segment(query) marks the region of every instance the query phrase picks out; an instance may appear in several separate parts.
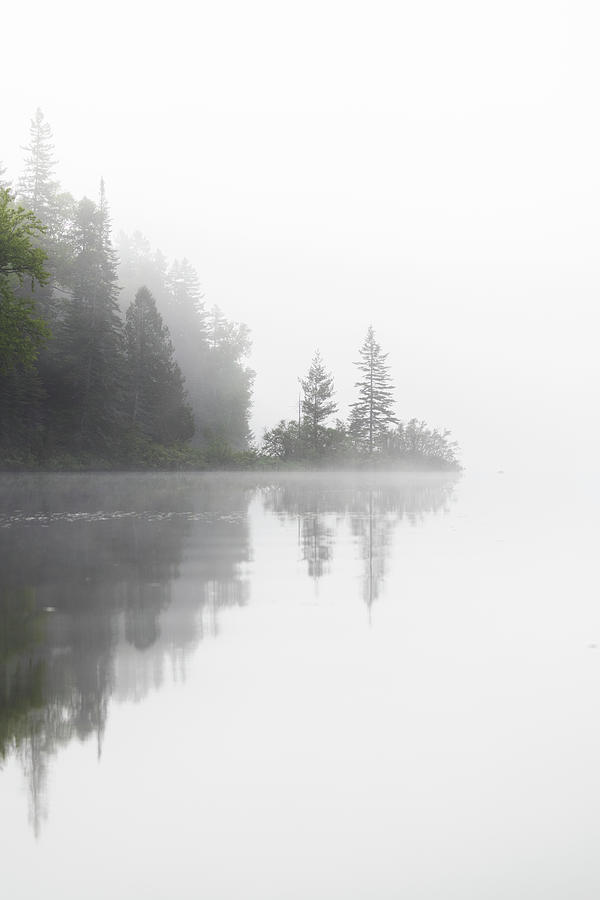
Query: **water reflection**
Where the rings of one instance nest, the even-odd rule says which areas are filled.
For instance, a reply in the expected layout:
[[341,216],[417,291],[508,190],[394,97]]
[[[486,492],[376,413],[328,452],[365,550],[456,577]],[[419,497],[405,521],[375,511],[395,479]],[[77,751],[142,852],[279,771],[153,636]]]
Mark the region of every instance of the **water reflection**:
[[329,473],[319,475],[289,477],[282,482],[269,486],[264,492],[265,507],[282,519],[296,518],[298,525],[298,542],[309,576],[316,582],[331,570],[334,543],[339,528],[348,521],[358,549],[358,554],[363,561],[362,596],[369,610],[380,595],[386,572],[386,565],[391,547],[393,533],[397,525],[404,520],[415,526],[426,516],[447,509],[454,490],[455,478],[444,476],[371,475],[367,476],[341,475],[333,479]]
[[262,498],[262,515],[297,521],[297,538],[301,557],[315,588],[322,576],[334,573],[335,543],[342,527],[349,528],[363,567],[362,593],[369,610],[381,592],[394,529],[403,518],[415,525],[423,516],[446,508],[453,490],[453,480],[425,476],[420,478],[282,476],[276,480],[220,475],[164,475],[36,476],[0,479],[0,759],[17,755],[27,776],[31,821],[37,835],[47,812],[45,786],[49,762],[58,749],[74,739],[94,738],[100,758],[111,698],[138,701],[163,683],[167,665],[176,678],[185,678],[186,662],[205,634],[218,635],[220,610],[247,603],[249,595],[250,528],[249,505],[253,497]]
[[[140,700],[152,686],[160,686],[166,661],[183,674],[186,656],[197,644],[208,627],[216,633],[219,608],[246,601],[247,589],[239,568],[249,557],[247,514],[248,490],[243,484],[207,478],[123,476],[25,478],[0,484],[0,556],[3,562],[0,586],[0,759],[14,751],[20,758],[28,777],[31,821],[37,833],[44,816],[44,785],[48,761],[61,744],[95,735],[100,754],[110,694]],[[183,560],[188,577],[180,579]]]

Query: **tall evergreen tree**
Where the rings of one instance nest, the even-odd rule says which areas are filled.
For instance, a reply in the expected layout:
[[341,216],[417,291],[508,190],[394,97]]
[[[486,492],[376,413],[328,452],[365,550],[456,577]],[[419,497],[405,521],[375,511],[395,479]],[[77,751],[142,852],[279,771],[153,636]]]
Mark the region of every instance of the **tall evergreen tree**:
[[225,445],[235,449],[245,449],[249,439],[249,413],[253,373],[244,363],[250,347],[249,333],[247,327],[227,321],[217,306],[207,313],[202,297],[198,275],[188,261],[184,259],[173,264],[169,272],[170,300],[165,316],[171,332],[177,358],[185,378],[196,425],[194,443],[198,446],[208,446],[221,449]]
[[[17,194],[19,201],[40,219],[44,227],[44,233],[38,237],[37,243],[48,255],[49,280],[33,299],[40,313],[52,330],[59,310],[55,292],[55,284],[63,282],[67,276],[70,261],[66,240],[73,219],[75,202],[70,194],[60,191],[60,186],[55,177],[56,163],[50,125],[45,120],[39,107],[30,123],[30,140],[25,149],[24,171],[17,184]],[[42,358],[41,365],[43,369],[46,361]],[[27,296],[26,290],[22,295]]]
[[358,400],[351,405],[350,428],[350,435],[357,447],[371,454],[381,443],[390,426],[397,422],[392,410],[394,402],[392,381],[389,372],[389,367],[385,364],[388,354],[382,353],[381,346],[376,340],[372,326],[369,326],[365,339],[359,353],[360,359],[356,364],[362,376],[355,385],[358,389]]
[[153,251],[149,242],[140,231],[136,231],[130,236],[121,231],[117,240],[117,249],[119,260],[119,282],[122,288],[121,299],[121,306],[124,313],[128,307],[140,285],[145,285],[152,294],[155,299],[157,307],[167,324],[166,314],[170,301],[170,297],[166,259],[160,251]]
[[237,450],[245,449],[250,439],[249,417],[254,373],[245,363],[251,347],[249,329],[244,325],[228,321],[216,305],[211,311],[208,321],[208,353],[201,361],[195,397],[194,410],[198,431],[198,443],[220,447],[226,445]]
[[181,260],[175,260],[171,266],[168,275],[169,298],[165,316],[175,346],[179,357],[190,356],[196,359],[201,344],[207,340],[207,317],[198,274],[188,260],[185,258]]
[[111,237],[111,224],[110,210],[107,197],[105,184],[103,176],[100,180],[98,207],[98,212],[100,223],[101,236],[104,247],[107,253],[111,255],[113,260],[116,262],[116,255],[112,246]]
[[177,361],[183,374],[196,428],[193,443],[198,446],[205,443],[202,425],[204,420],[207,370],[207,361],[209,349],[207,334],[207,317],[197,272],[186,258],[173,262],[168,271],[166,280],[167,290],[165,301],[162,311],[165,322],[169,329]]
[[125,332],[128,378],[128,415],[131,425],[158,442],[165,444],[188,440],[193,435],[194,425],[191,410],[186,401],[181,372],[174,358],[174,352],[168,330],[157,310],[153,296],[147,288],[141,287],[126,312]]
[[139,232],[130,237],[122,234],[119,238],[120,258],[120,279],[125,288],[124,293],[131,296],[139,284],[145,284],[155,297],[157,308],[169,330],[176,358],[183,375],[196,426],[193,443],[201,448],[210,445],[223,449],[223,445],[238,449],[246,449],[250,435],[249,414],[254,373],[244,364],[250,348],[249,332],[246,327],[228,321],[218,309],[206,310],[197,273],[187,259],[176,260],[167,271],[165,258],[159,251],[153,252],[147,240]]
[[324,436],[324,423],[328,417],[338,410],[337,404],[333,398],[334,392],[332,375],[326,370],[319,351],[317,350],[313,358],[307,377],[301,381],[303,393],[302,411],[303,415],[302,429],[306,440],[313,454],[318,455],[323,451],[325,445]]
[[116,260],[107,229],[106,212],[85,197],[78,205],[69,237],[72,260],[68,286],[72,296],[64,305],[64,311],[56,342],[57,355],[61,362],[58,382],[53,385],[50,399],[76,449],[105,450],[114,442],[122,419],[123,397],[121,385],[123,370],[122,324],[119,316]]
[[19,199],[37,216],[42,219],[47,226],[51,224],[48,220],[55,205],[58,188],[58,182],[53,178],[56,165],[52,140],[52,131],[49,124],[45,121],[43,113],[39,107],[30,123],[30,140],[28,145],[23,148],[27,153],[24,172],[19,181],[18,188]]

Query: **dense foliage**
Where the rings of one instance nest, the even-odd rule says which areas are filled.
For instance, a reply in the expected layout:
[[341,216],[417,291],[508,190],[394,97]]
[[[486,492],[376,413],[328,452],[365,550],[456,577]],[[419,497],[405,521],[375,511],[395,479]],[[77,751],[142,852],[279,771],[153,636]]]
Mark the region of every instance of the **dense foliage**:
[[147,288],[141,287],[127,310],[125,329],[126,355],[128,370],[126,382],[128,387],[127,412],[131,426],[159,443],[167,443],[174,438],[180,441],[187,441],[194,434],[194,423],[191,410],[186,401],[183,378],[174,357],[174,352],[167,328],[157,310],[155,300]]
[[8,189],[0,187],[0,373],[7,375],[20,365],[30,366],[37,357],[38,351],[48,332],[42,320],[36,316],[33,301],[18,295],[18,288],[23,286],[25,278],[29,279],[32,289],[36,282],[40,286],[46,283],[48,275],[44,267],[45,252],[33,244],[33,239],[44,232],[43,226],[33,213],[21,207],[15,207]]
[[176,260],[169,266],[161,251],[152,251],[149,242],[137,231],[133,236],[119,235],[117,246],[120,263],[119,275],[125,297],[132,296],[140,285],[146,285],[152,293],[170,335],[176,359],[184,378],[188,401],[195,421],[195,432],[191,439],[192,445],[213,456],[222,454],[225,448],[241,452],[247,448],[250,437],[249,417],[254,374],[245,363],[250,350],[249,332],[246,326],[227,321],[218,308],[206,309],[197,272],[187,259]]
[[97,466],[106,467],[117,465],[196,466],[229,459],[234,451],[247,451],[253,374],[244,362],[251,348],[247,327],[227,321],[218,310],[205,310],[196,272],[186,259],[169,265],[160,252],[153,253],[141,235],[119,237],[120,260],[112,243],[110,217],[103,180],[96,202],[86,197],[78,201],[62,190],[56,178],[51,130],[39,109],[32,121],[23,172],[12,192],[0,165],[0,460],[6,465]]
[[186,258],[169,261],[139,233],[119,235],[116,249],[112,241],[110,216],[103,179],[97,200],[73,198],[57,182],[51,130],[39,109],[31,122],[23,172],[13,192],[0,163],[0,463],[4,466],[42,466],[54,468],[117,467],[193,468],[211,465],[400,465],[457,469],[456,448],[448,432],[435,431],[414,418],[404,424],[394,416],[393,386],[384,354],[371,326],[359,351],[357,393],[348,421],[330,419],[338,411],[333,378],[317,351],[303,380],[298,421],[283,421],[265,433],[261,448],[252,448],[249,420],[254,374],[246,362],[251,347],[247,326],[228,321],[217,307],[206,308],[197,272]]

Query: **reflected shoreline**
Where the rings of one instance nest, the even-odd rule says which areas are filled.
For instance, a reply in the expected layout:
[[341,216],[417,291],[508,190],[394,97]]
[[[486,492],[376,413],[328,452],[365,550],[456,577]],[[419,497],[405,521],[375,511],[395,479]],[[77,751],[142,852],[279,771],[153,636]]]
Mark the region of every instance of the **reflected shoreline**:
[[46,779],[52,758],[71,741],[94,739],[100,759],[110,699],[139,701],[161,687],[167,666],[184,678],[187,662],[207,634],[218,635],[220,610],[247,604],[251,598],[251,564],[254,543],[261,535],[253,532],[251,505],[255,500],[262,515],[288,523],[296,519],[298,548],[312,584],[335,568],[335,547],[341,524],[349,525],[363,570],[361,593],[369,611],[381,593],[394,530],[402,520],[415,527],[427,517],[448,510],[458,476],[397,473],[268,473],[197,474],[47,475],[0,476],[0,552],[3,564],[0,580],[0,779],[3,761],[17,756],[27,779],[31,824],[37,835],[47,814]]

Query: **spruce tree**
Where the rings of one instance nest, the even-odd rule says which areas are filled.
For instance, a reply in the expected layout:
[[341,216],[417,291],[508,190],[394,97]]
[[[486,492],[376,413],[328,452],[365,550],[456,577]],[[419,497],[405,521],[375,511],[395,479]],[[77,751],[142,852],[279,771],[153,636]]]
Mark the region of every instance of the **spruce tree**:
[[381,346],[376,340],[372,326],[369,326],[365,339],[359,353],[360,359],[356,364],[363,377],[354,385],[358,388],[358,400],[351,405],[350,434],[358,449],[365,450],[370,454],[380,445],[390,426],[397,422],[392,410],[394,402],[392,381],[389,372],[389,367],[385,364],[388,354],[382,353]]
[[245,325],[228,321],[216,305],[211,311],[208,321],[208,352],[200,362],[199,376],[195,396],[194,410],[198,431],[198,443],[219,448],[226,446],[238,450],[246,449],[251,436],[249,425],[249,418],[254,372],[244,363],[251,346],[249,330]]
[[113,261],[116,262],[116,255],[112,246],[111,237],[111,224],[110,210],[107,197],[105,184],[103,176],[101,177],[99,190],[98,211],[102,243],[106,252],[111,255]]
[[243,363],[250,346],[248,329],[244,326],[229,322],[216,306],[208,313],[205,307],[197,273],[187,260],[174,262],[169,272],[170,300],[165,317],[171,333],[177,358],[185,378],[196,425],[194,443],[221,452],[227,448],[246,449],[249,438],[249,412],[252,384],[254,373]]
[[18,197],[37,216],[48,226],[54,224],[49,221],[55,208],[58,189],[58,182],[53,178],[56,165],[54,154],[54,146],[52,142],[52,131],[49,124],[44,119],[43,112],[38,108],[34,117],[30,123],[30,142],[24,149],[27,153],[24,172],[18,183]]
[[194,433],[193,415],[186,402],[182,374],[174,358],[174,351],[168,330],[157,310],[155,301],[151,293],[146,287],[141,287],[126,312],[125,335],[127,366],[128,419],[131,425],[156,441],[165,444],[188,440]]
[[123,312],[127,309],[140,285],[146,286],[153,296],[164,320],[168,324],[166,315],[170,300],[170,290],[168,281],[166,257],[159,251],[153,251],[149,242],[140,231],[136,231],[130,236],[121,231],[116,242],[119,261],[119,282],[122,288],[121,301]]
[[120,264],[120,280],[124,287],[124,294],[132,296],[134,285],[146,284],[155,298],[157,307],[169,331],[177,362],[182,372],[196,427],[193,439],[194,446],[245,449],[250,438],[249,419],[254,372],[244,363],[250,349],[249,333],[246,326],[228,321],[216,307],[208,312],[205,306],[197,273],[187,259],[176,260],[167,271],[165,257],[158,251],[152,252],[149,242],[138,232],[131,237],[122,234],[119,238]]
[[[18,200],[38,217],[44,226],[44,232],[36,241],[48,256],[49,279],[46,285],[33,299],[40,313],[49,326],[53,330],[58,312],[58,304],[53,285],[63,283],[68,274],[69,256],[65,243],[74,215],[75,202],[70,194],[61,192],[59,182],[54,178],[56,163],[50,125],[46,121],[39,107],[30,123],[30,144],[22,148],[26,153],[23,173],[17,184]],[[43,357],[40,364],[44,368],[47,360]],[[28,297],[27,291],[23,291],[22,296]]]
[[185,257],[182,261],[175,260],[170,268],[168,275],[169,298],[165,316],[176,349],[179,357],[187,356],[196,357],[199,349],[198,343],[203,343],[207,336],[207,317],[199,279],[196,271]]
[[106,218],[107,212],[85,197],[78,205],[69,237],[72,257],[68,283],[72,297],[64,303],[62,321],[56,339],[57,356],[61,363],[57,382],[52,386],[51,400],[75,450],[109,450],[117,438],[123,415],[123,395],[121,386],[123,371],[122,325],[118,309],[118,292],[115,256],[111,246]]
[[334,390],[332,374],[326,371],[319,351],[317,350],[313,358],[307,377],[301,381],[303,393],[302,411],[303,415],[302,429],[305,439],[313,454],[318,455],[324,451],[324,421],[338,409],[337,404],[333,399]]

